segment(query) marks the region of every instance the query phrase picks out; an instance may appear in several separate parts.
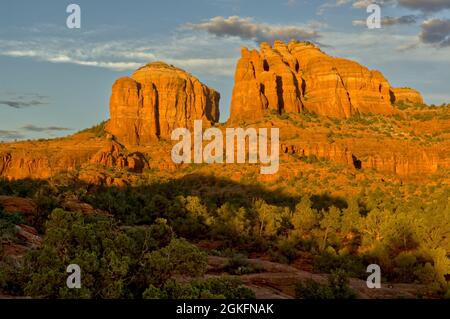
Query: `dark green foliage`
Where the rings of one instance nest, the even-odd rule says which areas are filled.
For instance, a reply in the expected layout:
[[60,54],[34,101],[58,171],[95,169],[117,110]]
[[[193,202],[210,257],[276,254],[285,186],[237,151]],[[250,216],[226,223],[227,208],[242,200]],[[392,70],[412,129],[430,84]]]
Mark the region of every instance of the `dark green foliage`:
[[254,299],[255,295],[252,290],[249,289],[242,286],[242,283],[239,279],[230,277],[217,277],[215,278],[209,278],[205,280],[198,280],[183,284],[178,283],[174,280],[168,280],[162,288],[156,288],[155,286],[151,285],[143,294],[144,299],[226,299]]
[[[151,284],[161,286],[174,275],[179,274],[191,276],[196,276],[204,274],[206,267],[206,256],[195,247],[181,239],[173,239],[173,232],[166,224],[164,220],[159,220],[152,226],[145,228],[128,228],[123,230],[119,229],[113,220],[107,217],[88,217],[78,213],[71,213],[58,209],[51,214],[46,226],[46,231],[43,248],[30,254],[27,267],[30,278],[25,287],[25,294],[37,297],[58,298],[115,298],[140,297],[143,291]],[[65,270],[68,264],[78,264],[82,270],[82,289],[69,289],[65,287],[66,274]]]
[[331,273],[328,278],[328,285],[322,285],[311,279],[308,280],[303,283],[299,283],[296,287],[296,298],[303,299],[352,299],[356,298],[356,294],[348,285],[348,281],[347,276],[345,272],[341,270],[338,270]]
[[193,277],[201,276],[206,272],[207,264],[207,255],[194,246],[190,244],[185,240],[181,239],[173,239],[170,244],[163,248],[152,252],[148,254],[144,257],[144,265],[143,270],[146,272],[147,282],[157,287],[160,287],[164,285],[168,279],[175,275],[187,275]]
[[264,269],[261,267],[256,266],[258,265],[253,265],[249,262],[247,258],[241,254],[234,254],[229,260],[222,270],[232,275],[241,275],[260,272]]
[[[333,196],[325,192],[311,195],[299,192],[298,196],[284,195],[282,188],[268,191],[256,182],[249,180],[242,184],[207,176],[190,176],[179,179],[120,188],[99,186],[89,186],[69,178],[59,178],[48,182],[26,181],[0,181],[0,189],[4,194],[30,197],[38,203],[38,212],[33,219],[27,216],[27,221],[44,236],[44,248],[33,252],[18,265],[5,260],[0,261],[0,287],[9,293],[37,296],[72,298],[141,298],[146,290],[146,297],[155,296],[162,298],[178,295],[223,296],[210,291],[192,292],[193,287],[171,281],[179,276],[191,283],[193,278],[203,276],[206,270],[206,255],[181,237],[205,247],[210,243],[219,244],[212,249],[231,250],[237,253],[262,255],[284,263],[291,263],[303,257],[308,264],[312,259],[314,272],[327,273],[340,270],[353,277],[366,277],[365,267],[374,262],[383,268],[383,278],[393,282],[415,282],[427,284],[442,295],[448,290],[445,275],[450,272],[447,256],[450,250],[450,194],[438,186],[425,187],[408,185],[408,192],[415,195],[405,200],[398,186],[390,193],[384,188],[368,189],[349,199]],[[64,212],[59,209],[67,198],[75,198],[109,213],[110,217],[92,216]],[[0,215],[0,235],[2,242],[15,243],[20,241],[15,235],[15,225],[25,222],[16,215]],[[83,269],[83,289],[75,292],[64,289],[66,276],[65,267],[70,263],[79,263]],[[260,271],[244,258],[234,256],[224,270],[231,274],[240,275]],[[311,284],[303,290],[310,290],[327,297],[330,291]],[[297,178],[290,186],[301,188]]]
[[367,277],[366,270],[362,259],[359,257],[351,255],[344,255],[342,256],[325,252],[325,253],[315,257],[313,266],[315,272],[324,273],[330,273],[335,270],[339,269],[346,272],[348,276],[355,277],[360,277],[362,278]]
[[15,225],[20,224],[24,224],[25,220],[21,214],[5,214],[0,208],[0,244],[7,242],[17,242],[18,240],[15,234],[16,232]]

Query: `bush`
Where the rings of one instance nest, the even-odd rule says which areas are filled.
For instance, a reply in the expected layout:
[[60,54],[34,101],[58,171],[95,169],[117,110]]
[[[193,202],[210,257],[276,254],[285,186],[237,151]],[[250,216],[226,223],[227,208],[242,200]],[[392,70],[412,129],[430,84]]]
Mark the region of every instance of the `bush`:
[[297,242],[294,240],[285,239],[281,239],[275,244],[276,251],[272,252],[274,260],[282,263],[289,264],[293,262],[298,256],[298,250],[296,247]]
[[337,270],[329,275],[327,285],[322,285],[318,283],[311,279],[297,285],[295,290],[296,298],[303,299],[352,299],[356,298],[356,294],[348,285],[348,280],[345,272],[341,270]]
[[297,299],[333,299],[332,295],[331,290],[328,286],[322,285],[311,279],[309,279],[304,282],[297,285],[295,289],[295,295]]
[[410,283],[415,281],[417,277],[416,275],[417,265],[417,258],[412,254],[408,252],[401,252],[394,260],[394,271],[395,279],[400,282],[406,282]]
[[223,268],[223,270],[227,272],[232,275],[241,275],[260,272],[264,269],[261,267],[256,265],[252,265],[242,254],[236,254],[231,257]]
[[171,278],[174,275],[185,275],[194,277],[203,275],[206,271],[207,267],[207,255],[199,250],[198,248],[190,244],[185,239],[173,239],[168,246],[156,251],[146,254],[144,262],[143,270],[146,274],[147,279],[149,283],[159,287],[163,286],[167,280]]
[[352,277],[366,277],[366,270],[363,262],[361,258],[356,256],[350,255],[342,255],[331,254],[327,252],[314,258],[313,268],[315,272],[330,273],[338,269],[345,271],[346,274]]
[[16,231],[15,225],[25,223],[25,221],[22,215],[20,214],[7,214],[3,213],[0,209],[0,246],[2,243],[9,242],[17,242],[18,240],[16,236],[15,237]]
[[157,288],[152,285],[143,293],[143,298],[146,299],[226,299],[254,299],[255,295],[252,290],[249,289],[242,286],[242,282],[238,279],[229,277],[217,277],[204,280],[193,281],[189,283],[179,283],[173,279],[166,282],[163,287]]

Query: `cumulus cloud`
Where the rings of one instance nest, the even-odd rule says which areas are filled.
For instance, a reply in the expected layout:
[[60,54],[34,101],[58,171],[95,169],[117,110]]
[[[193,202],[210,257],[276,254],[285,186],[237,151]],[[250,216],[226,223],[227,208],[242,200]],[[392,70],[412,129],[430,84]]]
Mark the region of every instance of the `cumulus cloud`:
[[44,126],[44,127],[32,125],[33,124],[29,124],[22,127],[23,130],[33,132],[47,132],[47,133],[55,131],[68,131],[72,130],[72,129],[64,127],[54,126]]
[[37,106],[47,105],[48,103],[47,101],[48,97],[37,94],[24,94],[22,95],[14,95],[11,97],[4,98],[0,100],[0,105],[4,105],[12,108],[19,109]]
[[185,25],[185,28],[193,30],[202,30],[219,37],[238,37],[245,40],[252,40],[259,43],[264,42],[272,42],[275,40],[281,40],[288,41],[292,39],[307,40],[312,41],[317,40],[320,36],[316,31],[309,27],[305,27],[294,25],[275,25],[255,22],[252,18],[242,18],[238,16],[231,16],[227,18],[221,16],[217,16],[210,19],[210,20],[200,23],[190,23]]
[[[414,24],[418,22],[418,16],[414,15],[405,15],[407,16],[395,17],[386,17],[382,18],[381,22],[382,26],[406,25],[409,25]],[[367,26],[367,21],[363,19],[359,20],[355,20],[353,21],[353,25],[358,26]]]
[[446,47],[450,46],[450,19],[430,19],[425,21],[422,25],[422,31],[419,37],[422,42],[426,44],[430,44],[435,45],[439,47]]
[[446,9],[450,9],[450,1],[448,0],[398,0],[398,4],[406,8],[416,10],[420,10],[424,12],[438,12]]

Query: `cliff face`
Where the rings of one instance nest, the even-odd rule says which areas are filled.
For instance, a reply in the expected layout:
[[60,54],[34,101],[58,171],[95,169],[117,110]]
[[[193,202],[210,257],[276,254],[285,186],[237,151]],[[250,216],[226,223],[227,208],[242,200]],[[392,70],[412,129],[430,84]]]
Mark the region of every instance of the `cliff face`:
[[48,151],[38,148],[22,148],[18,148],[2,151],[0,151],[0,176],[10,179],[21,179],[32,178],[47,179],[61,172],[74,170],[88,160],[91,153],[89,150],[79,150],[73,149],[57,150],[55,149]]
[[305,110],[324,116],[347,118],[355,114],[362,113],[390,114],[394,112],[391,102],[391,88],[388,82],[380,72],[372,71],[353,61],[328,56],[312,44],[292,42],[287,45],[277,40],[272,48],[266,43],[261,44],[260,51],[243,49],[242,56],[237,65],[231,108],[231,120],[241,120],[257,118],[262,116],[266,109],[289,112],[298,112]]
[[418,104],[424,104],[424,100],[421,94],[421,93],[416,90],[409,88],[395,88],[393,89],[392,90],[393,102],[404,102]]
[[[290,113],[288,119],[271,115],[269,120],[253,124],[279,127],[281,133],[282,153],[321,157],[357,168],[370,168],[403,176],[434,173],[442,169],[450,168],[448,157],[448,109],[394,110],[392,102],[423,103],[422,95],[413,89],[393,89],[379,71],[371,71],[355,62],[328,56],[312,44],[292,42],[287,45],[278,41],[272,47],[262,43],[260,51],[243,49],[242,56],[237,65],[231,108],[231,126],[235,126],[234,121],[261,119],[267,111]],[[160,170],[170,174],[178,168],[170,159],[170,143],[158,143],[158,139],[169,139],[173,129],[180,127],[192,128],[193,120],[202,119],[204,128],[219,120],[219,93],[201,83],[198,79],[179,69],[157,61],[140,68],[129,77],[120,78],[113,85],[110,103],[111,118],[105,130],[113,134],[100,137],[96,132],[80,133],[66,138],[40,142],[35,141],[6,144],[0,144],[0,177],[11,179],[37,178],[46,179],[66,171],[76,172],[79,178],[90,183],[121,186],[125,184],[122,173],[140,173],[147,168]],[[375,123],[352,124],[353,120],[329,120],[328,117],[347,118],[359,113],[390,114],[397,111],[400,120]],[[304,120],[311,117],[297,113],[313,112],[326,117],[315,117],[315,121]],[[116,169],[120,174],[113,178],[107,174]],[[333,135],[338,135],[338,142],[334,142]],[[227,126],[220,126],[224,133]],[[274,117],[279,121],[273,125]]]
[[139,69],[130,77],[120,78],[114,83],[110,100],[110,121],[107,129],[122,142],[128,145],[143,145],[159,138],[170,138],[171,131],[179,127],[191,127],[194,120],[200,119],[204,121],[204,125],[207,126],[219,120],[219,93],[201,83],[198,79],[179,69],[161,62],[154,62]]
[[104,147],[107,145],[107,142],[99,139],[94,139],[92,134],[88,133],[81,133],[74,136],[61,139],[57,139],[44,141],[27,141],[9,144],[0,144],[0,176],[9,179],[25,179],[29,178],[38,179],[47,179],[60,173],[74,171],[89,163],[90,159]]
[[410,149],[406,147],[397,151],[391,150],[381,150],[383,145],[368,141],[365,142],[372,145],[369,147],[363,147],[359,146],[342,144],[340,145],[323,142],[302,141],[294,144],[281,144],[281,153],[290,154],[295,154],[299,156],[313,156],[319,159],[323,158],[358,169],[373,169],[385,173],[394,174],[402,177],[406,177],[418,174],[422,174],[429,175],[437,172],[439,168],[449,169],[450,166],[446,158],[439,157],[437,151],[428,149],[421,147]]

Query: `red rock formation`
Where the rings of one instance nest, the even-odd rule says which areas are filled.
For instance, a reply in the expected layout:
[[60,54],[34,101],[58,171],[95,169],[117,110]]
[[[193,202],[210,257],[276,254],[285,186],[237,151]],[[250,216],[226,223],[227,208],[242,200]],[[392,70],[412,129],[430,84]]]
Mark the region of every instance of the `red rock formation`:
[[0,206],[2,207],[4,212],[11,214],[17,213],[21,213],[27,216],[31,216],[37,214],[38,209],[36,203],[30,199],[11,196],[0,196]]
[[138,152],[135,152],[127,155],[124,147],[118,143],[114,141],[110,141],[109,144],[104,147],[99,151],[91,158],[90,163],[97,164],[112,168],[124,169],[125,168],[137,173],[141,173],[143,169],[147,166],[147,163],[144,155]]
[[15,226],[16,230],[16,236],[24,241],[25,241],[25,246],[30,249],[34,249],[39,248],[42,246],[42,239],[39,235],[36,229],[32,227],[27,225],[21,224],[22,225],[17,225]]
[[393,98],[393,102],[407,102],[417,104],[424,104],[424,100],[421,94],[421,93],[416,90],[409,88],[393,88],[392,91]]
[[130,77],[119,78],[114,84],[110,101],[110,120],[107,128],[121,142],[128,145],[144,145],[158,138],[170,138],[171,131],[179,127],[186,127],[191,128],[194,120],[199,119],[204,120],[205,127],[219,120],[219,93],[201,83],[198,79],[182,70],[161,62],[153,62],[139,69]]
[[323,142],[317,142],[306,141],[293,144],[281,144],[281,153],[290,154],[295,154],[301,157],[315,156],[318,159],[322,158],[351,166],[357,169],[374,169],[381,172],[394,174],[405,177],[417,174],[424,174],[428,175],[437,172],[439,168],[446,169],[450,168],[450,166],[446,158],[439,157],[436,152],[432,152],[428,149],[417,148],[411,149],[407,147],[402,148],[395,152],[381,149],[380,146],[372,145],[368,148],[364,145],[345,145],[331,144]]
[[276,41],[273,48],[265,43],[261,44],[260,52],[254,50],[242,49],[242,56],[237,65],[231,108],[231,120],[240,120],[260,118],[267,109],[289,112],[299,112],[303,109],[325,116],[347,118],[354,114],[365,113],[391,114],[393,110],[391,103],[390,86],[388,82],[380,72],[372,71],[357,63],[349,60],[331,57],[312,44],[292,42],[287,45],[280,41]]
[[9,243],[11,242],[0,243],[0,260],[4,257],[8,257],[15,261],[19,260],[25,256],[29,250],[33,249],[37,249],[41,247],[43,242],[42,237],[40,237],[36,229],[30,226],[21,224],[22,225],[15,225],[15,236],[19,239],[20,243]]

